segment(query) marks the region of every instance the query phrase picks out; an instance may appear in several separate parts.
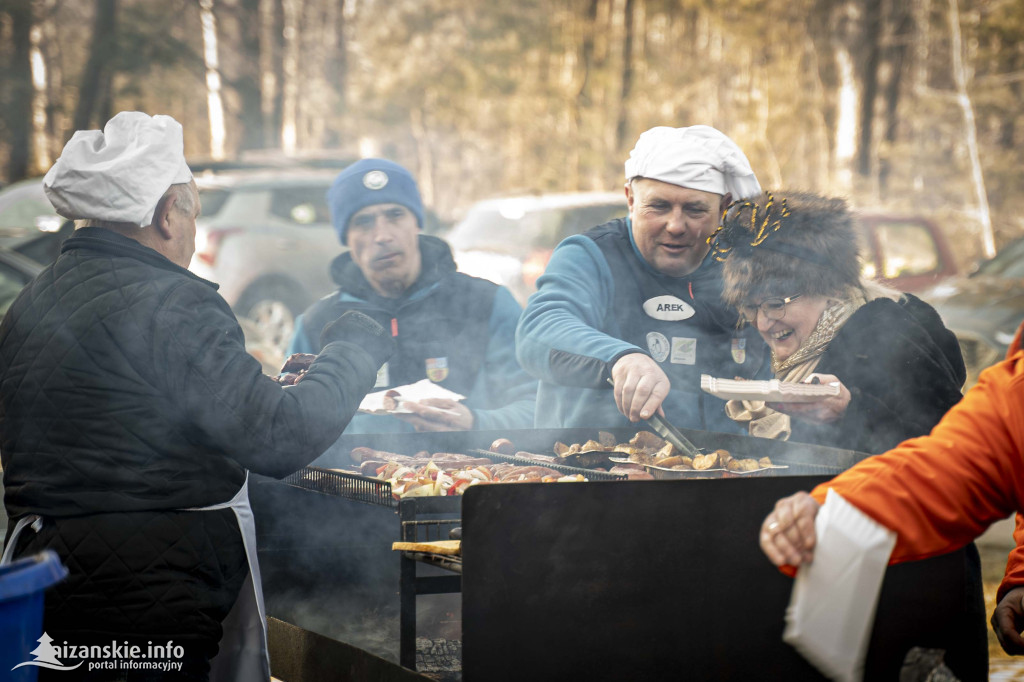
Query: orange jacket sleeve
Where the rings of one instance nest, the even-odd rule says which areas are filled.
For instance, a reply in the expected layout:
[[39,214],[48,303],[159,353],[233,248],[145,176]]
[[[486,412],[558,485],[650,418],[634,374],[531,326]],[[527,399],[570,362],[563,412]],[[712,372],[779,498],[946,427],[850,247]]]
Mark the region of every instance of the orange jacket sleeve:
[[[1024,351],[1015,342],[1006,360],[984,371],[978,383],[951,409],[928,436],[911,439],[884,454],[869,458],[811,492],[822,503],[829,487],[880,523],[896,532],[898,536],[891,563],[915,560],[948,552],[967,544],[994,522],[1024,508]],[[1024,549],[1011,553],[1007,574],[1024,584]],[[1017,541],[1024,544],[1024,531],[1019,520]]]

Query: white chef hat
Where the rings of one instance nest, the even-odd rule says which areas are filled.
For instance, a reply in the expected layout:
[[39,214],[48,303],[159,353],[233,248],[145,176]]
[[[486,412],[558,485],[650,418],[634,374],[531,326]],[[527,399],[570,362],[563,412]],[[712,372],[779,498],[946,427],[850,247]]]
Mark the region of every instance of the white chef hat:
[[130,223],[143,227],[151,225],[156,204],[171,185],[189,182],[193,176],[184,158],[182,126],[170,116],[162,115],[150,116],[141,112],[118,112],[101,130],[77,131],[65,146],[60,157],[44,177],[44,190],[58,214],[69,219],[90,219]]
[[733,200],[745,199],[761,194],[761,187],[744,153],[729,137],[711,126],[695,125],[688,127],[674,128],[662,126],[652,128],[641,134],[625,165],[625,174],[627,181],[637,177],[649,178],[692,189],[702,190],[720,195],[731,193]]

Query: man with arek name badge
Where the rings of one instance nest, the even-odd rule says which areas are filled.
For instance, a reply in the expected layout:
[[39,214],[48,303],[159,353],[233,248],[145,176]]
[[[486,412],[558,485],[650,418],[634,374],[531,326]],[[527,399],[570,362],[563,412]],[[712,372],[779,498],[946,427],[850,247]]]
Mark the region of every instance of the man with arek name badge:
[[[507,288],[458,272],[449,245],[440,239],[421,233],[424,209],[418,185],[408,170],[391,160],[362,159],[341,172],[326,195],[332,219],[340,240],[349,249],[332,262],[330,272],[339,289],[316,302],[299,317],[288,353],[318,353],[321,328],[347,310],[356,310],[371,317],[389,331],[398,348],[392,358],[379,370],[375,390],[396,392],[402,397],[402,410],[386,414],[357,414],[345,434],[414,431],[502,430],[532,427],[537,382],[520,367],[515,356],[515,329],[522,309]],[[409,386],[423,383],[460,396],[465,400],[442,396],[410,399]]]
[[671,423],[684,428],[736,432],[724,413],[724,402],[700,390],[700,374],[750,378],[760,369],[764,356],[764,344],[750,329],[739,329],[737,314],[722,303],[722,266],[709,256],[708,240],[731,202],[760,194],[760,186],[745,155],[731,139],[711,126],[697,125],[683,128],[656,127],[642,133],[625,164],[625,186],[629,215],[565,239],[555,250],[522,317],[517,332],[517,354],[523,367],[540,380],[535,423],[538,427],[624,426],[662,412]]

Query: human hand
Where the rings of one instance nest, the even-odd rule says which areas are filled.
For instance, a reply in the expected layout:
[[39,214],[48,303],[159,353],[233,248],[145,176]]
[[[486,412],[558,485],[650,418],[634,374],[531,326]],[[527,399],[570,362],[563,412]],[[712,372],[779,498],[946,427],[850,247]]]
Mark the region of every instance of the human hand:
[[614,398],[619,411],[633,422],[649,418],[656,412],[663,415],[662,404],[670,389],[670,381],[657,362],[644,353],[630,353],[617,360],[613,366],[611,374],[614,387]]
[[1021,631],[1024,627],[1024,586],[1011,589],[1003,598],[995,608],[990,622],[999,642],[1006,653],[1010,655],[1019,655],[1024,654],[1024,640],[1021,636]]
[[851,393],[843,383],[835,375],[821,374],[811,374],[804,383],[839,383],[840,393],[836,396],[829,396],[823,400],[805,403],[787,402],[777,403],[773,402],[768,404],[770,408],[802,420],[820,423],[831,423],[842,417],[851,400]]
[[820,507],[817,501],[806,492],[799,492],[776,502],[774,510],[764,519],[759,538],[761,549],[776,566],[788,565],[798,566],[802,563],[810,563],[813,559],[813,549],[816,543],[814,521]]
[[321,332],[320,341],[321,348],[334,341],[344,341],[355,344],[367,352],[373,359],[377,368],[390,358],[396,348],[395,342],[382,326],[368,316],[357,311],[347,311],[338,318],[325,326]]
[[444,431],[467,430],[472,429],[474,422],[474,416],[469,408],[457,401],[445,398],[427,398],[419,402],[406,400],[401,403],[404,408],[409,410],[414,414],[396,414],[395,416],[412,425],[418,431]]

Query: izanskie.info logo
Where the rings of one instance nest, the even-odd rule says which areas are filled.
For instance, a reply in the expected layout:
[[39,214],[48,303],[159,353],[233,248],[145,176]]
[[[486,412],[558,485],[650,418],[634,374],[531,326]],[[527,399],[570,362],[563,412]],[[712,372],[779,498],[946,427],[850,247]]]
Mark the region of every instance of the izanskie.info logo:
[[[169,641],[162,645],[149,642],[145,648],[125,642],[120,644],[113,640],[106,645],[76,646],[65,641],[63,644],[54,644],[52,639],[45,631],[38,640],[39,646],[29,652],[35,659],[17,664],[12,670],[26,666],[31,666],[61,671],[70,671],[87,664],[87,670],[140,670],[181,671],[184,648]],[[76,664],[64,663],[61,660],[78,659]]]

